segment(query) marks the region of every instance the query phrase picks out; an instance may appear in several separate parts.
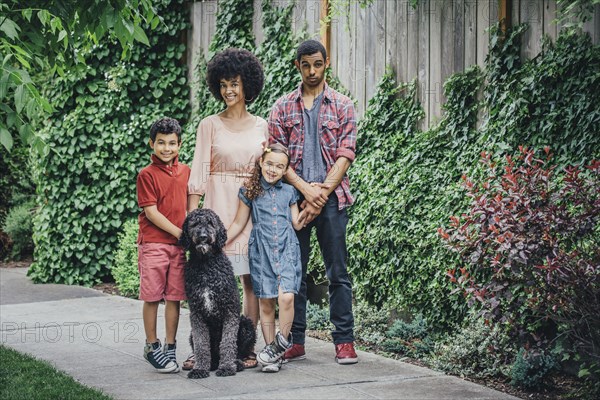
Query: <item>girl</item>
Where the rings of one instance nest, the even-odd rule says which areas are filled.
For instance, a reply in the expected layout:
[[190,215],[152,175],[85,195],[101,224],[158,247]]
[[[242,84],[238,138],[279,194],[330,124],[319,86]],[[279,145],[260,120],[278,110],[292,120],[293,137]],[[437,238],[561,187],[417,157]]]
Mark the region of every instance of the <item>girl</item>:
[[[286,148],[279,144],[274,144],[270,147],[265,148],[255,168],[252,176],[239,191],[239,204],[236,216],[228,231],[228,243],[235,240],[251,216],[253,225],[248,244],[249,263],[253,289],[259,300],[260,318],[263,336],[267,344],[257,357],[263,372],[278,372],[282,366],[284,352],[293,345],[290,331],[294,315],[294,296],[299,290],[301,279],[301,267],[299,243],[293,228],[297,230],[303,228],[298,221],[299,210],[297,203],[299,197],[295,189],[290,185],[283,183],[282,179],[289,165],[289,156]],[[279,321],[280,331],[275,335],[275,312],[276,298],[279,306]]]

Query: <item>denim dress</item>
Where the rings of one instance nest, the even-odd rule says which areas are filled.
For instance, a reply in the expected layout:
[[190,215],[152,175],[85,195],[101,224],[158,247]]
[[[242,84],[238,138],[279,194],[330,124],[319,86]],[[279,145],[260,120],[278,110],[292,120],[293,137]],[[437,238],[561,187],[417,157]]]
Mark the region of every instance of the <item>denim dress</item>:
[[248,250],[250,269],[254,292],[258,298],[278,298],[278,288],[281,287],[282,292],[297,294],[300,287],[302,269],[301,264],[299,243],[292,224],[291,205],[296,204],[299,198],[296,189],[280,180],[272,186],[261,177],[261,182],[264,192],[257,198],[252,201],[245,196],[246,188],[240,188],[239,197],[246,205],[250,207],[253,226],[248,243]]

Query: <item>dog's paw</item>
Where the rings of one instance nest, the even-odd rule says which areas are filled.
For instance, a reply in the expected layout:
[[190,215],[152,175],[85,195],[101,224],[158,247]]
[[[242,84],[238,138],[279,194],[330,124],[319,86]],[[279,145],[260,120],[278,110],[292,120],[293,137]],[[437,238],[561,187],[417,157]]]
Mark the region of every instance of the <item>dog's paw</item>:
[[235,360],[236,370],[238,372],[240,372],[244,370],[244,365],[242,360],[241,359],[237,359]]
[[236,375],[236,371],[235,368],[221,368],[216,371],[216,375],[220,377],[231,376]]
[[199,369],[191,369],[193,370],[189,371],[188,376],[189,379],[198,379],[205,378],[209,377],[209,372],[205,370]]

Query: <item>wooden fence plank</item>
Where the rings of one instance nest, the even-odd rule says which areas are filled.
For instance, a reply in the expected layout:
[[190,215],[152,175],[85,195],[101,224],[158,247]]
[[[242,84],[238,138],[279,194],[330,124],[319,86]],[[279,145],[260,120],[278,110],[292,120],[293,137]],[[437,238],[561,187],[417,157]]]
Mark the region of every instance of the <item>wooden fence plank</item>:
[[349,39],[347,49],[349,64],[347,69],[347,73],[349,78],[347,82],[347,87],[352,93],[355,99],[357,98],[356,91],[356,85],[355,85],[357,73],[356,58],[356,52],[357,32],[356,28],[357,24],[357,11],[356,7],[350,7],[350,16],[347,21],[348,27]]
[[[600,5],[595,5],[592,14],[592,18],[583,24],[583,31],[589,33],[593,43],[597,44],[600,40],[598,36],[600,33]],[[596,18],[593,17],[596,16]]]
[[477,37],[476,28],[477,24],[476,20],[477,16],[477,0],[465,0],[464,7],[465,12],[464,15],[465,20],[464,49],[465,54],[464,63],[464,69],[467,69],[468,67],[477,63]]
[[454,48],[453,53],[453,71],[456,72],[463,71],[465,63],[465,23],[464,19],[465,13],[465,7],[464,0],[455,0],[453,6],[453,44]]
[[396,72],[396,79],[398,79],[399,63],[403,58],[397,53],[399,37],[406,28],[396,24],[397,18],[399,14],[398,8],[402,6],[398,2],[394,1],[392,2],[386,2],[385,7],[385,24],[383,33],[385,36],[385,68],[390,67]]
[[376,89],[378,81],[385,72],[386,66],[387,41],[386,32],[386,18],[387,0],[377,0],[373,7],[374,7],[372,15],[374,18],[376,34],[376,51],[375,58],[376,60],[373,81],[374,86]]
[[522,0],[520,6],[520,14],[521,22],[527,23],[530,27],[523,34],[521,52],[521,57],[525,59],[530,59],[537,55],[541,49],[540,40],[542,32],[541,21],[542,10],[540,1],[534,0]]
[[454,19],[455,15],[454,9],[456,5],[456,1],[444,1],[442,5],[441,16],[441,67],[441,78],[442,86],[440,89],[440,97],[442,104],[446,101],[443,95],[443,84],[455,71],[454,67],[455,53],[454,27],[455,23]]
[[436,122],[441,115],[442,89],[443,84],[441,63],[444,61],[442,55],[442,26],[443,0],[433,0],[428,3],[430,7],[428,12],[429,18],[429,75],[428,81],[429,113],[429,126]]
[[556,0],[543,0],[543,27],[544,33],[548,35],[555,42],[557,35],[557,26],[554,21],[556,18]]
[[320,0],[305,0],[307,4],[306,11],[306,20],[308,24],[308,32],[311,37],[317,40],[320,40],[320,19],[321,5]]
[[370,98],[374,95],[375,81],[376,57],[376,49],[379,45],[377,42],[376,18],[374,10],[376,4],[373,4],[365,9],[365,20],[366,24],[365,37],[365,67],[366,71],[365,92],[366,99]]
[[[511,26],[516,26],[516,25],[521,23],[521,18],[520,14],[521,6],[521,0],[512,0],[509,4],[510,10]],[[522,1],[526,1],[528,0],[524,0]]]
[[340,77],[339,73],[340,69],[339,67],[340,61],[340,54],[337,52],[341,52],[341,48],[338,45],[340,42],[338,35],[339,35],[338,28],[339,30],[339,22],[337,18],[333,18],[330,22],[330,39],[329,43],[330,47],[330,50],[328,55],[330,59],[330,63],[332,70],[337,77]]
[[364,112],[366,108],[366,97],[365,93],[366,89],[366,63],[365,59],[366,53],[366,47],[371,45],[366,43],[367,38],[366,31],[366,11],[357,4],[359,3],[354,3],[353,7],[356,9],[356,38],[355,47],[356,51],[355,78],[355,88],[354,92],[357,102],[357,110],[360,116],[364,115]]
[[429,9],[429,2],[419,2],[417,8],[419,20],[419,36],[418,59],[418,77],[420,98],[423,108],[427,114],[422,122],[422,127],[426,129],[429,125],[429,120],[430,116],[428,111],[430,103],[430,87],[429,74],[430,62],[429,52],[430,48]]
[[489,25],[489,2],[487,1],[478,1],[476,8],[476,46],[477,50],[476,55],[476,63],[482,68],[484,67],[485,57],[487,55],[489,39],[488,32],[486,31]]
[[407,69],[406,80],[411,81],[416,78],[418,78],[418,69],[419,47],[419,19],[418,8],[413,8],[409,3],[406,6],[408,16],[407,45]]
[[307,4],[303,1],[296,1],[293,11],[292,19],[293,29],[295,33],[301,32],[302,30],[306,28],[307,23],[306,22],[306,8]]
[[396,75],[398,82],[406,82],[409,80],[408,71],[408,34],[409,30],[408,11],[409,4],[405,1],[396,2],[396,7],[397,15],[396,22],[397,30],[396,28],[397,36],[392,33],[388,35],[393,35],[396,39],[396,52],[397,60],[396,64],[397,66]]

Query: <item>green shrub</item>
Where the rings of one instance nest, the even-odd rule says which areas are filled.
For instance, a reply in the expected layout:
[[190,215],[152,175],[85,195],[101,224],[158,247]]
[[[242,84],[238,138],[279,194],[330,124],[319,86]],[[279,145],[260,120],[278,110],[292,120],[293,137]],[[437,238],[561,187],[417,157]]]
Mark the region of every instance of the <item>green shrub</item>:
[[332,325],[330,322],[329,308],[328,305],[321,306],[307,302],[306,319],[307,329],[312,330],[328,330],[332,329]]
[[431,328],[421,314],[417,314],[411,321],[407,322],[399,319],[394,321],[392,325],[385,333],[386,338],[382,343],[383,349],[389,352],[397,353],[413,357],[421,357],[431,352],[433,345],[433,341],[430,336]]
[[119,235],[119,240],[116,254],[114,264],[111,271],[113,277],[121,295],[134,298],[138,298],[140,281],[138,265],[137,239],[139,228],[138,222],[135,218],[126,222],[123,227],[123,231]]
[[10,238],[12,242],[12,247],[9,258],[13,260],[19,260],[24,256],[32,254],[34,246],[32,237],[33,229],[32,218],[34,213],[35,203],[33,199],[28,199],[23,203],[15,206],[9,210],[2,229]]
[[516,347],[514,342],[500,325],[493,326],[485,323],[483,319],[472,315],[461,328],[441,339],[436,342],[431,353],[426,359],[432,368],[460,376],[469,376],[480,378],[498,377],[503,378],[509,377],[512,363],[516,355]]
[[355,339],[368,345],[375,345],[380,343],[385,338],[384,333],[388,327],[390,316],[390,310],[386,307],[380,308],[370,305],[364,301],[357,301],[353,307],[354,321],[354,333]]
[[559,365],[553,355],[537,351],[527,351],[520,348],[511,371],[511,385],[530,389],[535,389],[540,387],[543,383],[544,378]]

